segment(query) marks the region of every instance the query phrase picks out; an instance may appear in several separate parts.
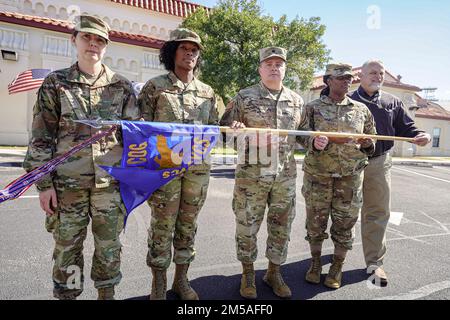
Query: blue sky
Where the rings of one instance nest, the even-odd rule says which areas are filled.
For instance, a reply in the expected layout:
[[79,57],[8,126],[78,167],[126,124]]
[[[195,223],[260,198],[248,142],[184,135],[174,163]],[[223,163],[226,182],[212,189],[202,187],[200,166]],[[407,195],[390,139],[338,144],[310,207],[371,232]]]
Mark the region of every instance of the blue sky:
[[[394,75],[402,75],[402,82],[422,87],[438,87],[435,97],[444,100],[450,100],[450,0],[410,0],[406,1],[370,0],[315,0],[311,1],[297,0],[258,0],[265,13],[277,19],[285,13],[290,20],[296,17],[307,18],[314,16],[320,17],[322,22],[327,28],[323,41],[331,51],[332,60],[348,62],[354,66],[359,66],[370,58],[377,58],[384,61],[387,69]],[[211,7],[219,2],[215,0],[194,0],[193,2]]]

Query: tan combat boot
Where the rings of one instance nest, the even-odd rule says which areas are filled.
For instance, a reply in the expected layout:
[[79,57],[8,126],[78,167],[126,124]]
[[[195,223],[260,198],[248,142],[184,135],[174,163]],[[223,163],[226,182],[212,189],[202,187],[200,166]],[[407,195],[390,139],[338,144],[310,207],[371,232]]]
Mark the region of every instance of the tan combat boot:
[[249,299],[255,299],[257,298],[257,294],[255,280],[255,273],[253,265],[253,263],[242,263],[243,271],[241,281],[240,291],[240,295],[244,298]]
[[341,286],[342,274],[342,269],[345,258],[344,258],[334,255],[332,264],[330,267],[328,275],[326,277],[324,284],[328,287],[333,289],[337,289]]
[[99,288],[98,291],[98,296],[97,300],[114,300],[114,296],[115,292],[114,290],[114,286],[110,286],[112,287]]
[[167,285],[167,281],[166,270],[164,269],[160,269],[152,268],[152,276],[153,274],[152,283],[152,287],[150,296],[150,300],[166,300]]
[[310,267],[307,272],[305,278],[306,281],[313,284],[319,284],[320,282],[321,274],[322,270],[321,259],[321,253],[319,252],[317,253],[312,253],[311,263]]
[[269,266],[267,271],[264,277],[263,276],[263,281],[267,284],[272,288],[274,293],[279,297],[284,298],[291,298],[292,294],[290,289],[285,283],[280,272],[280,265],[273,264],[272,262],[269,262]]
[[179,296],[181,300],[199,300],[197,293],[193,290],[189,283],[187,276],[187,272],[190,264],[176,264],[176,267],[174,281],[172,286],[172,290]]

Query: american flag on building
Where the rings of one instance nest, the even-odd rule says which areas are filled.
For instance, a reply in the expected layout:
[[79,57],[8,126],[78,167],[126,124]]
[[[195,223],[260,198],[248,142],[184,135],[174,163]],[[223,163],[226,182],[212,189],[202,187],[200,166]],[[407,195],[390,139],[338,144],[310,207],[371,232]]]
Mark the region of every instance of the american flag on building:
[[51,71],[50,69],[31,69],[26,71],[25,71],[16,76],[16,77],[8,86],[8,91],[10,95],[13,94],[30,90],[40,87],[44,79]]

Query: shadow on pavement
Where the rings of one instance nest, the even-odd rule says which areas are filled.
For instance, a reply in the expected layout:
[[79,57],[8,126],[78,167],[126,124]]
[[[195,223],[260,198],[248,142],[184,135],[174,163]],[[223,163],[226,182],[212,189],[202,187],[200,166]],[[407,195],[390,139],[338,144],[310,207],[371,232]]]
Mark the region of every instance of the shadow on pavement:
[[[332,255],[327,255],[322,257],[322,263],[324,267],[322,273],[321,284],[315,285],[307,283],[304,279],[304,275],[309,267],[310,260],[308,259],[288,264],[282,265],[282,272],[284,280],[290,287],[292,291],[292,300],[305,300],[313,298],[320,293],[334,290],[328,288],[323,285],[326,275],[332,259]],[[202,277],[195,279],[190,282],[192,287],[196,290],[201,300],[244,300],[239,293],[241,274],[237,274],[230,276],[215,275]],[[263,300],[276,300],[280,299],[273,293],[271,288],[264,283],[262,279],[267,270],[256,270],[256,282],[258,299]],[[367,280],[366,268],[343,271],[343,276],[342,287]],[[167,300],[177,300],[178,298],[170,289],[167,295]],[[130,300],[147,300],[148,296],[130,298]],[[168,283],[168,289],[172,284]]]
[[14,167],[21,168],[22,166],[22,162],[0,162],[0,167]]

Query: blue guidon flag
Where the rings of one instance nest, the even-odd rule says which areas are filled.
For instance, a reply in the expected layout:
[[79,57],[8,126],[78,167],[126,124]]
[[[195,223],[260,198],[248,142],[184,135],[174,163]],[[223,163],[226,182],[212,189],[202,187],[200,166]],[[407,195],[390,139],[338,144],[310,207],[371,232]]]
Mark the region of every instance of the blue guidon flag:
[[192,165],[201,164],[208,160],[210,152],[217,142],[220,132],[218,126],[212,126],[166,123],[121,121],[124,149],[120,167],[112,167],[100,166],[120,182],[121,195],[126,208],[128,217],[132,210],[148,199],[152,193],[176,177],[183,175]]
[[20,197],[31,185],[52,172],[61,164],[78,151],[90,145],[103,137],[111,134],[120,124],[122,128],[124,148],[120,167],[99,166],[120,182],[120,192],[127,211],[125,222],[133,210],[149,198],[152,193],[173,179],[182,175],[193,165],[202,164],[209,161],[209,155],[212,149],[216,144],[220,134],[220,128],[216,126],[165,123],[136,121],[119,121],[108,130],[97,134],[63,154],[15,180],[6,187],[0,190],[0,203]]

